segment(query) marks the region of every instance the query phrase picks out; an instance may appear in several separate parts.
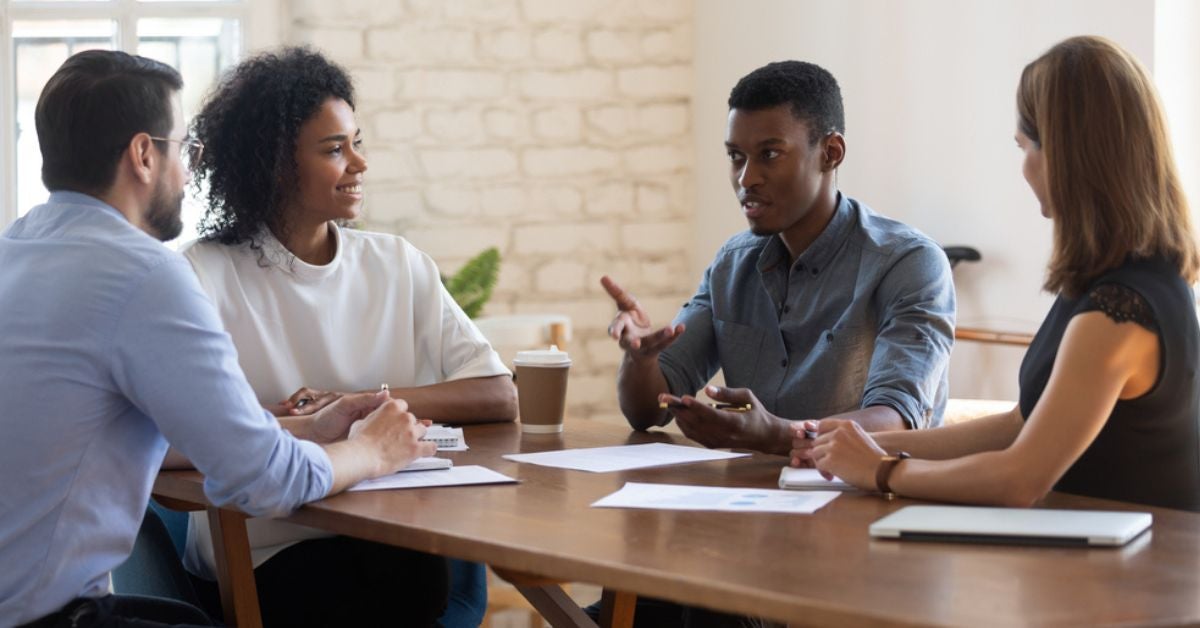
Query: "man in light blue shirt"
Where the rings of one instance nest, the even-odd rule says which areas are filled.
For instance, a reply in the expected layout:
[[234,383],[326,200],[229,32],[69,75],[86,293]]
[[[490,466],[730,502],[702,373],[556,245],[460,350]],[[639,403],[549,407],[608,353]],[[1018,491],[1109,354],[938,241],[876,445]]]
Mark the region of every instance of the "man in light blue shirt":
[[[418,442],[425,429],[400,403],[377,394],[349,396],[310,418],[276,419],[261,408],[239,368],[235,350],[185,259],[159,243],[179,235],[182,191],[189,177],[183,159],[203,148],[185,137],[177,100],[182,83],[177,72],[158,62],[117,52],[91,51],[72,56],[49,81],[36,107],[36,121],[50,199],[10,226],[0,240],[0,420],[0,625],[151,626],[136,607],[107,595],[109,572],[128,557],[149,498],[152,482],[171,444],[173,462],[189,460],[206,475],[205,493],[214,504],[234,507],[255,516],[281,514],[367,478],[394,472],[417,456],[431,454],[432,444]],[[351,422],[365,421],[352,439],[345,438]]]

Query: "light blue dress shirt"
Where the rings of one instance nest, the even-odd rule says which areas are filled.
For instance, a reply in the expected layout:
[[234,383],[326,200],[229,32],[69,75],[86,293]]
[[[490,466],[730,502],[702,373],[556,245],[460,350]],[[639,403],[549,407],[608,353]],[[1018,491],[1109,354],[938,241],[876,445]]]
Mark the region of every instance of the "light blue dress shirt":
[[894,408],[911,428],[938,426],[948,392],[948,363],[953,340],[955,297],[948,260],[941,248],[921,232],[878,214],[856,200],[839,194],[838,206],[828,226],[794,262],[779,236],[735,235],[720,249],[691,300],[681,310],[673,323],[687,325],[684,334],[660,354],[659,363],[673,395],[694,394],[721,368],[728,386],[751,389],[767,411],[790,420],[816,419],[871,406]]
[[331,462],[319,445],[291,438],[259,404],[239,368],[235,349],[185,259],[130,224],[117,210],[89,196],[58,191],[0,236],[0,627],[26,622],[55,611],[73,598],[105,595],[108,573],[124,561],[132,549],[154,478],[170,442],[206,475],[205,493],[214,504],[233,506],[255,516],[282,514],[328,493],[332,483]]

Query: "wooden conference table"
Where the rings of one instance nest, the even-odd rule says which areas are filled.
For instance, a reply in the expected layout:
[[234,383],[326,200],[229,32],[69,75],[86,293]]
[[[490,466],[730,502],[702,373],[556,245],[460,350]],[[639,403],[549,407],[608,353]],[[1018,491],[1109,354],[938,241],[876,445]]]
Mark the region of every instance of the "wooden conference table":
[[[902,499],[890,502],[866,493],[848,492],[811,516],[589,508],[589,504],[631,481],[742,487],[774,487],[784,458],[764,455],[740,459],[602,474],[518,464],[500,458],[507,453],[652,442],[692,443],[677,435],[658,432],[641,434],[607,423],[569,420],[563,435],[522,435],[516,423],[467,427],[468,452],[448,453],[456,465],[480,464],[521,480],[519,484],[344,493],[303,507],[286,520],[356,537],[493,565],[509,576],[555,626],[589,625],[555,581],[591,582],[605,587],[606,621],[628,625],[633,593],[803,625],[1190,624],[1200,623],[1200,515],[1055,494],[1045,501],[1052,507],[1153,511],[1153,529],[1122,549],[1089,549],[974,545],[871,540],[866,532],[870,522],[912,501]],[[209,508],[222,575],[226,620],[243,627],[260,625],[241,513]],[[153,492],[174,505],[204,504],[200,475],[194,471],[161,472]]]

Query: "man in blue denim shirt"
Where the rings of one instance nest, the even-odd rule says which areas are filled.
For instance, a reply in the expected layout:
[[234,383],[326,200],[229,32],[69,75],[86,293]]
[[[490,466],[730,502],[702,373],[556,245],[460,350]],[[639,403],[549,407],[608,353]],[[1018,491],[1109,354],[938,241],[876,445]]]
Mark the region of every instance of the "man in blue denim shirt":
[[[832,75],[813,64],[789,61],[769,64],[744,77],[730,93],[726,148],[730,161],[730,179],[750,229],[729,239],[705,273],[696,293],[670,326],[656,331],[636,300],[609,278],[601,280],[621,310],[608,330],[626,351],[617,380],[621,409],[636,430],[668,423],[674,415],[685,435],[709,447],[736,447],[783,455],[805,446],[804,430],[817,428],[797,422],[836,416],[855,420],[869,431],[930,427],[939,424],[947,393],[947,367],[952,342],[955,302],[948,261],[939,246],[918,231],[882,216],[836,189],[836,172],[846,153],[841,93]],[[753,408],[744,412],[715,409],[692,398],[720,368],[729,387],[705,389],[715,401]]]

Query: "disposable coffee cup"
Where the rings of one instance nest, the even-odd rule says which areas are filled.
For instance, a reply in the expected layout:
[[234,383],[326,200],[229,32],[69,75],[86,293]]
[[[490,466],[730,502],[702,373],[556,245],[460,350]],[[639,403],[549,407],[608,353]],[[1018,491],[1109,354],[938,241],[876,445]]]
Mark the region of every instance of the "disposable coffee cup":
[[567,353],[552,345],[548,350],[521,351],[516,354],[514,361],[518,391],[520,421],[522,431],[528,433],[558,433],[563,431],[568,374],[571,361]]

